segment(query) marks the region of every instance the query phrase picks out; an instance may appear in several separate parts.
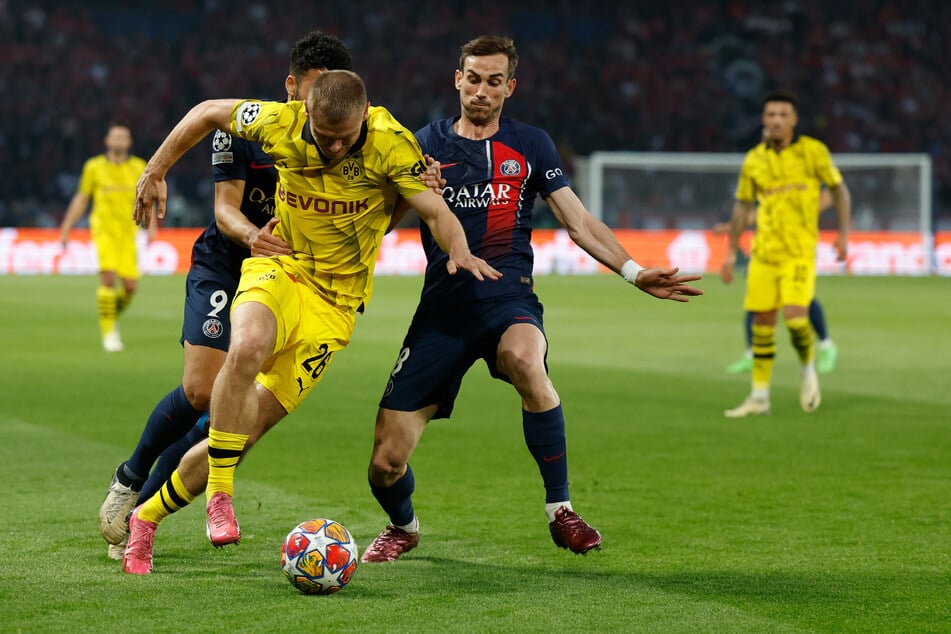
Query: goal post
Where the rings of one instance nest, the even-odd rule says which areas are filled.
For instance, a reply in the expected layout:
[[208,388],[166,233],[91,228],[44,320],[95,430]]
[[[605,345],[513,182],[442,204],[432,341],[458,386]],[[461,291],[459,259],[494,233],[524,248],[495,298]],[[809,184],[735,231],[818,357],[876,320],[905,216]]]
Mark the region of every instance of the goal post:
[[[603,152],[599,150],[575,165],[581,197],[593,214],[614,229],[694,231],[713,229],[717,224],[727,221],[731,215],[737,178],[745,153]],[[935,244],[932,223],[932,163],[929,154],[883,154],[843,153],[832,155],[851,192],[853,231],[873,232],[879,235],[917,235],[921,245],[922,272],[934,272]],[[837,229],[836,212],[828,211],[820,216],[820,230]]]
[[[648,225],[660,221],[668,225],[695,224],[699,218],[714,224],[730,209],[738,174],[745,154],[737,153],[599,152],[587,156],[586,203],[591,213],[618,229],[625,225],[616,223],[637,214],[645,216]],[[931,232],[932,182],[931,157],[927,154],[869,154],[847,153],[833,155],[833,159],[842,172],[852,195],[853,221],[869,229]]]

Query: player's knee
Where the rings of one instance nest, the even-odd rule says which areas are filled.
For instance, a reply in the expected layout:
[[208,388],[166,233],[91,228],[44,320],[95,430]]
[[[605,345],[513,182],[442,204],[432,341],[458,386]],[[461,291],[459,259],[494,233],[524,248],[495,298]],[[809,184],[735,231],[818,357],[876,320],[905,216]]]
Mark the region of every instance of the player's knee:
[[213,384],[213,380],[197,379],[186,377],[182,384],[185,395],[189,403],[195,410],[202,411],[207,411],[210,407],[211,393]]
[[536,380],[539,375],[544,375],[544,365],[535,354],[524,350],[509,350],[502,354],[500,359],[502,368],[511,381],[516,384],[522,383],[526,384]]
[[225,363],[234,372],[255,375],[269,355],[271,351],[252,338],[247,337],[238,339],[232,339]]
[[369,476],[371,481],[378,486],[389,486],[396,482],[402,475],[405,471],[407,462],[392,452],[383,450],[378,446],[372,455],[369,470]]

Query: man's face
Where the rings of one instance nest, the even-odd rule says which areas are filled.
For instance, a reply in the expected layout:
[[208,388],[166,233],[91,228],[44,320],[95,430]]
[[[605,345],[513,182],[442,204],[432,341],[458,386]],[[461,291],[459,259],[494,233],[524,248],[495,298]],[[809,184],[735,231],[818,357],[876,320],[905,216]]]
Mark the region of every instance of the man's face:
[[798,116],[792,104],[782,101],[771,101],[764,104],[763,121],[764,131],[769,141],[780,143],[788,141],[792,139],[794,129],[798,122]]
[[484,125],[498,119],[504,102],[514,91],[515,79],[508,80],[508,57],[504,54],[500,53],[486,56],[470,56],[466,58],[463,69],[455,72],[455,86],[459,91],[463,115],[476,125]]
[[312,134],[318,147],[325,156],[331,160],[342,158],[357,141],[361,134],[363,124],[367,117],[369,104],[363,109],[355,109],[351,115],[342,121],[331,122],[319,112],[309,114],[309,120]]
[[309,69],[301,78],[296,78],[292,75],[288,75],[285,83],[288,101],[303,101],[307,99],[316,77],[328,69],[320,68],[318,69]]
[[132,136],[129,128],[119,125],[109,127],[104,142],[105,146],[109,151],[124,154],[129,152],[132,142]]

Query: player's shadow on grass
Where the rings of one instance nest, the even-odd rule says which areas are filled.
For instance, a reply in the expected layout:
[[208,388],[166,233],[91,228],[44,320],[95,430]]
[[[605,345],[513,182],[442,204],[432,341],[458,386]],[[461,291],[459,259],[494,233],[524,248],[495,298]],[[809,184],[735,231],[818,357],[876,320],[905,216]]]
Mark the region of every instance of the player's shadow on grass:
[[[391,589],[389,584],[369,584],[364,588],[354,583],[354,594],[365,592],[371,595],[398,596],[405,590],[398,582],[398,578],[413,579],[414,593],[482,595],[486,596],[510,593],[513,587],[543,596],[556,588],[559,594],[574,587],[582,595],[598,588],[603,592],[617,592],[617,597],[642,589],[687,597],[691,600],[722,602],[761,602],[795,610],[796,606],[849,605],[864,596],[899,595],[912,590],[925,594],[940,595],[948,580],[947,575],[914,573],[898,577],[892,575],[842,571],[837,573],[785,571],[716,571],[704,570],[669,572],[591,570],[588,561],[606,555],[596,552],[588,555],[582,565],[544,563],[538,566],[524,565],[489,564],[434,556],[416,557],[408,556],[398,562],[378,565],[394,567],[387,573],[388,581],[397,582]],[[406,566],[405,575],[396,569],[401,566]]]

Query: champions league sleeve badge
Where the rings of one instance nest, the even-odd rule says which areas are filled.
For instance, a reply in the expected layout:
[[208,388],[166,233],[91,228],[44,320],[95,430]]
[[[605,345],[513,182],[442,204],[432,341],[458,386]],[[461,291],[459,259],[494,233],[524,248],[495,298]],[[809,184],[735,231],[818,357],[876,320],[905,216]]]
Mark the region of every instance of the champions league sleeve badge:
[[257,118],[260,112],[261,106],[260,102],[243,102],[238,108],[236,116],[237,131],[241,132],[243,128],[253,123]]
[[212,165],[226,164],[230,164],[234,162],[234,154],[230,151],[232,144],[232,135],[219,129],[215,131],[212,143],[213,152],[212,155]]

